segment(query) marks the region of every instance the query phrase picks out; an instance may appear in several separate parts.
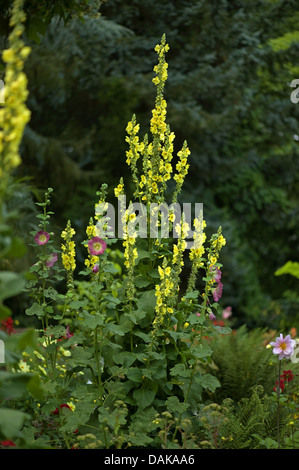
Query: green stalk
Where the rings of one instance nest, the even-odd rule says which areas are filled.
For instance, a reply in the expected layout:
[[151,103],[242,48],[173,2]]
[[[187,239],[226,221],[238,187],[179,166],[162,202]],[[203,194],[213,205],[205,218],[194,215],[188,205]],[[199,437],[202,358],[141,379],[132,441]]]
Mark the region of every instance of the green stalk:
[[97,326],[94,331],[94,346],[96,363],[97,367],[98,381],[98,387],[101,400],[103,391],[101,376],[100,363],[100,356],[98,346],[98,326]]
[[277,393],[277,436],[278,448],[280,448],[280,411],[279,407],[280,391],[280,384],[281,366],[281,360],[279,360],[278,374],[278,378]]

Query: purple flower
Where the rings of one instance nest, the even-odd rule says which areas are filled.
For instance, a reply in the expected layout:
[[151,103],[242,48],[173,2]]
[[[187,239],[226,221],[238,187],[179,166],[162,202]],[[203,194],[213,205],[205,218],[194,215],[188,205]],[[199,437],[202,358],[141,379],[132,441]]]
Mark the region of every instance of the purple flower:
[[52,267],[54,265],[58,258],[57,253],[52,253],[45,262],[45,265],[48,267]]
[[213,297],[215,302],[218,302],[222,295],[223,287],[223,285],[220,281],[217,286],[214,290],[213,293]]
[[296,341],[291,339],[291,335],[286,335],[285,339],[281,333],[280,336],[276,338],[276,342],[271,342],[270,345],[273,346],[273,354],[277,354],[280,360],[284,358],[285,358],[289,359],[293,352],[296,344]]
[[217,318],[216,317],[212,312],[209,314],[209,318],[212,322],[213,321]]
[[34,238],[37,244],[39,245],[43,245],[47,243],[48,242],[50,238],[50,234],[48,232],[44,231],[38,231]]
[[99,264],[98,263],[94,265],[93,270],[92,268],[93,273],[98,273],[99,271]]
[[69,339],[70,338],[73,336],[73,333],[70,333],[69,325],[67,325],[65,336],[65,338]]

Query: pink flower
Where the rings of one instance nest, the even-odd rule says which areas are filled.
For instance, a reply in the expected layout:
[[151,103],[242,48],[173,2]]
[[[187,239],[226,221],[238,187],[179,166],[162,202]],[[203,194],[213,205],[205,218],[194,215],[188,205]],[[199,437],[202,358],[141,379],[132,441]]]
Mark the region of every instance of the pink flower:
[[215,302],[218,302],[222,295],[223,287],[223,285],[220,281],[217,286],[214,290],[213,293],[213,297]]
[[216,316],[212,313],[209,314],[209,318],[212,322],[213,321],[216,319]]
[[52,267],[54,265],[58,258],[57,253],[52,253],[48,258],[45,263],[46,266],[48,267]]
[[34,238],[37,244],[39,245],[43,245],[47,243],[49,241],[50,237],[49,233],[45,231],[38,231]]
[[222,318],[224,319],[228,319],[232,314],[232,307],[229,306],[225,308],[222,312]]
[[99,271],[99,264],[97,264],[99,263],[95,264],[92,270],[94,273],[98,273]]
[[65,338],[69,339],[70,338],[73,336],[73,333],[70,332],[69,325],[67,325],[65,336]]
[[103,254],[107,246],[105,241],[104,241],[100,238],[96,236],[95,235],[88,243],[89,251],[91,255],[95,256]]
[[284,358],[285,358],[289,359],[293,352],[296,342],[295,340],[292,340],[290,335],[286,335],[285,339],[281,333],[280,336],[276,338],[276,341],[269,344],[273,346],[273,354],[277,354],[280,360]]
[[213,280],[217,283],[219,283],[221,279],[222,274],[221,270],[217,267],[213,266],[210,266],[210,271],[213,276]]

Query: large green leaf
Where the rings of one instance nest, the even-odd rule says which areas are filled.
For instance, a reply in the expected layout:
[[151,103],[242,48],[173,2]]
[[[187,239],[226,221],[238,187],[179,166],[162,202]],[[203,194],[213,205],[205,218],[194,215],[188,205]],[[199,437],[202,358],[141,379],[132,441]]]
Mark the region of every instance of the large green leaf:
[[275,271],[275,275],[277,276],[285,274],[289,274],[299,279],[299,263],[297,262],[288,261],[280,268]]
[[0,408],[0,432],[4,439],[13,439],[19,436],[20,431],[26,420],[30,418],[30,416],[24,412],[12,409]]

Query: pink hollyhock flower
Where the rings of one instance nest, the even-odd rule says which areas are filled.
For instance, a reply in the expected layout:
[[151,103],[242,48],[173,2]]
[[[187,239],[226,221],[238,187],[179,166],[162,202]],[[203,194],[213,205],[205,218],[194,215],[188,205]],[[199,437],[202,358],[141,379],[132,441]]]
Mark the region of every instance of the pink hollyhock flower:
[[49,241],[50,237],[49,233],[45,231],[38,231],[34,238],[37,244],[39,245],[43,245],[47,243]]
[[103,241],[100,237],[96,236],[95,235],[88,243],[89,251],[91,255],[96,256],[103,254],[107,246],[105,241]]
[[285,358],[289,359],[293,352],[296,344],[296,341],[291,339],[291,335],[286,335],[285,339],[281,333],[280,336],[276,338],[276,342],[271,342],[270,345],[273,346],[273,354],[277,354],[279,359],[280,360],[284,358]]
[[[59,408],[57,407],[53,412],[52,410],[52,414],[58,415],[59,413]],[[60,407],[61,408],[65,407],[69,409],[71,409],[69,405],[64,403],[65,404],[61,404]]]
[[216,319],[216,316],[212,313],[209,314],[209,318],[212,322],[213,321]]
[[228,319],[232,314],[232,307],[229,306],[225,308],[222,312],[222,318],[224,319]]
[[223,287],[223,285],[220,281],[217,286],[214,290],[213,293],[213,297],[215,302],[218,302],[222,295]]
[[67,325],[65,336],[65,338],[69,339],[70,338],[73,336],[73,333],[70,332],[69,325]]
[[210,266],[210,271],[213,276],[213,280],[217,283],[219,283],[221,279],[222,274],[221,270],[217,267],[213,266]]
[[48,267],[52,267],[55,263],[57,261],[58,257],[57,253],[52,253],[48,258],[45,263],[46,266]]
[[99,271],[99,264],[95,264],[92,270],[94,273],[98,273]]

